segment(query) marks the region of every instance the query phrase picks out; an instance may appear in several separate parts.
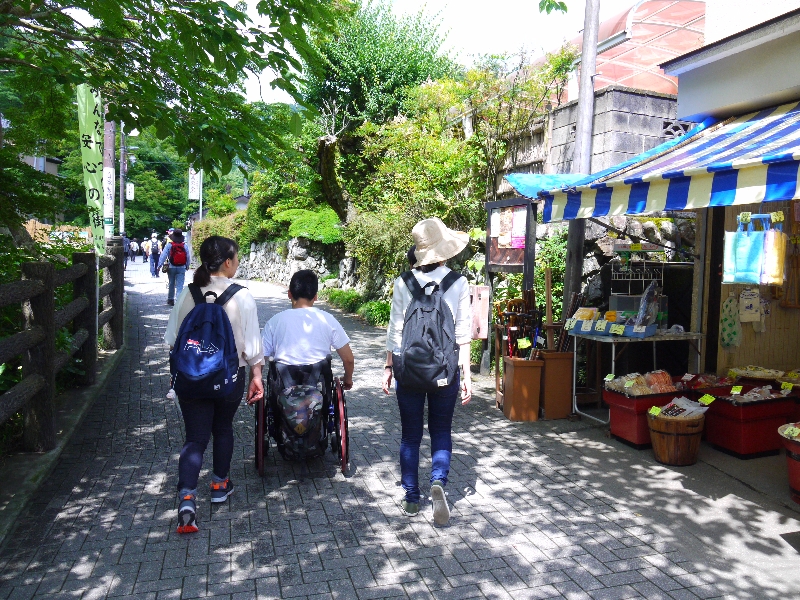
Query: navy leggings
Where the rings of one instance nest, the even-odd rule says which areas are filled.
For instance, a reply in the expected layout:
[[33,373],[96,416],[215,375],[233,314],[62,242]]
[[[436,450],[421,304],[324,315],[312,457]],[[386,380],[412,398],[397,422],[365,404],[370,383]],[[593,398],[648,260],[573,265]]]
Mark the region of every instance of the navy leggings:
[[220,478],[228,477],[233,453],[234,440],[233,427],[233,419],[242,399],[245,385],[245,368],[239,367],[236,388],[232,394],[224,398],[209,399],[205,398],[178,398],[185,425],[186,440],[180,454],[178,490],[196,490],[200,471],[202,467],[204,453],[210,438],[213,434],[213,473]]

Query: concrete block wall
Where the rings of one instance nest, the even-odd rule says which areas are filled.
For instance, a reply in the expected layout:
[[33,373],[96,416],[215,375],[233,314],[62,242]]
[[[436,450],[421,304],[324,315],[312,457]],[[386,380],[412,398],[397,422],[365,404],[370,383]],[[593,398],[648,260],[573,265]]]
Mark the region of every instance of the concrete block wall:
[[[616,86],[610,86],[596,93],[593,129],[592,172],[601,171],[650,149],[665,141],[663,130],[664,120],[675,120],[677,112],[677,101],[675,96]],[[577,102],[571,102],[553,111],[551,116],[553,127],[546,172],[557,173],[570,173],[574,140],[574,129],[577,117]]]

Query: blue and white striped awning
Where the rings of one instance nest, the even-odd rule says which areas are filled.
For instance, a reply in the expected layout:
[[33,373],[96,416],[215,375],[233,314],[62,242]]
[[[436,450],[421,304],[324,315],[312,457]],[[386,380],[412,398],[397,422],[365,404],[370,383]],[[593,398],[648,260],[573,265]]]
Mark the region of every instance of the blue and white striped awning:
[[[719,122],[711,120],[702,123],[680,138],[661,145],[626,162],[563,187],[552,190],[540,190],[538,196],[544,199],[543,217],[545,222],[580,218],[641,213],[668,210],[681,210],[788,200],[800,197],[798,182],[798,167],[800,163],[800,103],[795,102]],[[523,191],[510,180],[512,186],[527,197],[530,193],[530,187]]]

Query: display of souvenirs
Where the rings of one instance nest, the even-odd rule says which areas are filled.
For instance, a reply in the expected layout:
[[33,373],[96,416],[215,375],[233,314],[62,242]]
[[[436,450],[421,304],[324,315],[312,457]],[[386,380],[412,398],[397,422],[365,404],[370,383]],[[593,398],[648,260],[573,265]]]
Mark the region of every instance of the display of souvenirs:
[[795,441],[800,441],[800,421],[795,423],[788,423],[779,427],[778,432],[781,436],[787,439]]
[[715,387],[721,387],[733,384],[734,379],[726,377],[720,377],[714,374],[685,374],[675,385],[678,390],[692,390]]
[[607,381],[606,384],[606,389],[631,396],[637,396],[650,395],[654,393],[652,389],[647,384],[645,377],[638,373],[632,373]]
[[799,367],[786,372],[784,376],[776,379],[778,382],[782,383],[784,382],[794,384],[800,384],[800,367]]
[[727,376],[734,378],[743,377],[754,379],[774,380],[785,375],[784,371],[769,369],[753,365],[749,365],[744,367],[738,367],[730,369]]
[[756,402],[764,400],[784,398],[791,393],[791,389],[774,390],[771,385],[754,388],[743,394],[734,396],[737,403],[750,402]]
[[677,391],[677,389],[673,383],[670,374],[662,370],[658,370],[645,374],[645,379],[646,383],[654,393],[668,393]]
[[581,307],[576,310],[573,316],[574,319],[583,321],[586,320],[595,320],[598,315],[598,309],[593,307]]
[[668,405],[660,407],[654,407],[649,411],[655,416],[662,416],[688,418],[692,418],[705,413],[708,407],[684,397],[674,398]]

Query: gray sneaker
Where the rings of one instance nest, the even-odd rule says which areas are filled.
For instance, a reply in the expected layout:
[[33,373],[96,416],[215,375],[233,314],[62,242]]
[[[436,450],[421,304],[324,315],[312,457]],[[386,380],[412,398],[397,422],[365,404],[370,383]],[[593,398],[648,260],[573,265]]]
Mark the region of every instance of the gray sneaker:
[[431,497],[433,509],[433,517],[435,524],[442,526],[448,523],[450,516],[450,511],[447,500],[445,496],[444,487],[442,482],[437,480],[432,483],[431,488]]
[[419,504],[417,503],[409,502],[402,498],[399,505],[403,513],[407,516],[416,516],[419,512]]

